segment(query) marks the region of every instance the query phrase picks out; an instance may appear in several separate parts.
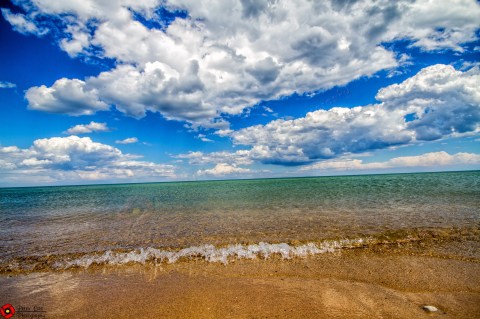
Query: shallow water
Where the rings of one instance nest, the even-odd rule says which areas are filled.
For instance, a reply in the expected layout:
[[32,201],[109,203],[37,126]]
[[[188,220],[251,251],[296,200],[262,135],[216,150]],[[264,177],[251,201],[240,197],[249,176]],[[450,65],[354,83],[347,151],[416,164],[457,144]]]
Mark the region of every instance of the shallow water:
[[26,259],[59,258],[60,264],[71,259],[80,260],[113,253],[139,253],[149,249],[166,254],[183,249],[214,246],[217,255],[220,248],[242,244],[245,250],[251,245],[263,242],[271,244],[288,243],[291,249],[310,242],[322,251],[327,239],[357,239],[361,240],[378,239],[386,232],[401,234],[402,240],[411,238],[416,229],[478,229],[480,225],[480,171],[465,172],[379,175],[330,177],[169,183],[23,188],[0,188],[0,264],[7,265]]

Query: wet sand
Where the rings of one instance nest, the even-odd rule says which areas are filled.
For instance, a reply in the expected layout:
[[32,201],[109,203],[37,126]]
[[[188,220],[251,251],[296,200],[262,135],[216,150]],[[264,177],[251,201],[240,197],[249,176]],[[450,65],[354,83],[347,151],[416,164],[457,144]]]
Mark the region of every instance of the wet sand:
[[[239,260],[225,265],[198,260],[168,265],[136,265],[117,267],[101,267],[75,271],[41,272],[10,276],[0,275],[0,302],[12,304],[18,310],[14,318],[125,318],[480,318],[480,245],[478,241],[454,242],[420,244],[403,247],[379,246],[367,249],[354,249],[345,251],[289,260],[281,260],[275,257],[267,260]],[[428,313],[422,309],[423,304],[438,307],[438,312]],[[31,311],[39,309],[46,312],[22,312],[20,306]]]

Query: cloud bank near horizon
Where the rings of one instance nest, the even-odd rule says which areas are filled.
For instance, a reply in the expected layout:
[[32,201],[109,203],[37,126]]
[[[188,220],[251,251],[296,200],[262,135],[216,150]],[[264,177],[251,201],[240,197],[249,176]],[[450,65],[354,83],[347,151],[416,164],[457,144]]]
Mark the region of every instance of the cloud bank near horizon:
[[138,160],[138,156],[123,153],[118,149],[112,146],[92,141],[89,137],[80,137],[72,135],[67,137],[55,137],[35,140],[29,148],[23,149],[13,146],[0,147],[0,173],[2,177],[2,184],[8,182],[13,184],[33,182],[52,183],[78,181],[106,181],[114,179],[131,181],[148,179],[153,177],[175,178],[175,166]]

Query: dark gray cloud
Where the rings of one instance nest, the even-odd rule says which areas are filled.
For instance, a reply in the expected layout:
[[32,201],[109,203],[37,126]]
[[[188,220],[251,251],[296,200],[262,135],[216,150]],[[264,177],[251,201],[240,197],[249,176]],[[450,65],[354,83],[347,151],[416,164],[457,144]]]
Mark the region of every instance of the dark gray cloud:
[[255,18],[259,16],[263,10],[265,10],[267,6],[269,1],[265,0],[240,0],[242,5],[242,16],[245,18],[249,18],[253,17]]
[[251,68],[247,68],[247,72],[254,76],[261,84],[266,84],[275,81],[278,76],[280,72],[279,66],[275,63],[271,57],[269,57],[262,60],[257,63]]

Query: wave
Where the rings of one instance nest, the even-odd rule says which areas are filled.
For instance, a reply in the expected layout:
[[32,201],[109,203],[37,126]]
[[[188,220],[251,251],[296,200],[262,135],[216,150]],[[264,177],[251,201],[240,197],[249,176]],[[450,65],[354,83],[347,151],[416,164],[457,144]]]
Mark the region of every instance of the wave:
[[79,256],[64,255],[36,257],[18,258],[14,261],[0,267],[0,273],[17,272],[26,272],[50,270],[64,270],[80,268],[87,269],[94,266],[141,264],[172,264],[180,261],[203,260],[207,262],[227,264],[233,260],[262,258],[266,259],[276,256],[282,259],[287,259],[334,252],[342,249],[366,246],[371,241],[370,237],[353,239],[329,240],[318,243],[309,243],[298,245],[292,245],[285,243],[274,244],[263,242],[248,245],[236,244],[220,247],[212,245],[195,246],[173,251],[150,247],[133,249],[128,251],[119,251],[109,250],[102,252],[89,253]]
[[110,250],[99,256],[85,256],[75,260],[62,263],[57,263],[55,266],[65,270],[72,267],[80,267],[87,268],[94,264],[102,264],[118,265],[134,263],[144,264],[148,262],[163,263],[174,263],[183,259],[202,259],[209,262],[228,264],[229,260],[234,259],[255,259],[259,257],[266,259],[273,255],[277,255],[284,259],[290,259],[294,257],[305,257],[309,255],[322,254],[344,248],[349,248],[365,244],[365,239],[361,239],[329,241],[320,244],[310,243],[297,246],[293,246],[286,243],[272,244],[261,242],[259,244],[245,245],[238,244],[225,247],[218,248],[212,245],[196,246],[183,249],[179,251],[169,251],[153,248],[139,249],[124,253],[117,253]]
[[189,247],[178,250],[154,247],[140,247],[133,249],[125,249],[107,250],[91,252],[16,257],[6,260],[0,260],[0,274],[17,273],[26,273],[44,271],[58,271],[72,269],[86,269],[97,266],[117,266],[135,264],[149,265],[170,264],[199,260],[212,263],[227,264],[236,260],[247,259],[267,259],[272,258],[289,259],[335,252],[355,248],[372,248],[381,244],[381,252],[386,249],[404,246],[416,242],[472,241],[480,242],[480,230],[478,226],[460,228],[416,229],[404,229],[388,231],[363,237],[329,240],[313,241],[302,244],[274,243],[262,242],[255,244],[233,244],[222,246],[206,245]]

